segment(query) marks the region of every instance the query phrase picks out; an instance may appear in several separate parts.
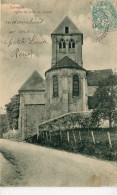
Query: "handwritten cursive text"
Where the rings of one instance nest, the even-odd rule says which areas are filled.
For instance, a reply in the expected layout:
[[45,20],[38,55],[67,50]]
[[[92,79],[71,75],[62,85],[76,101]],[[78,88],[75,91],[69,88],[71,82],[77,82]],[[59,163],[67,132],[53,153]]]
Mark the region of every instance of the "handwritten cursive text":
[[34,45],[43,44],[47,44],[46,40],[42,38],[40,39],[41,38],[36,35],[31,36],[33,37],[27,37],[29,38],[24,37],[16,39],[12,38],[8,39],[5,40],[4,43],[5,44],[9,47],[13,45],[17,45],[15,44],[19,45],[24,44]]
[[28,57],[32,58],[33,52],[31,48],[30,52],[23,52],[19,50],[21,49],[18,48],[16,49],[11,53],[11,57],[19,58],[22,57]]

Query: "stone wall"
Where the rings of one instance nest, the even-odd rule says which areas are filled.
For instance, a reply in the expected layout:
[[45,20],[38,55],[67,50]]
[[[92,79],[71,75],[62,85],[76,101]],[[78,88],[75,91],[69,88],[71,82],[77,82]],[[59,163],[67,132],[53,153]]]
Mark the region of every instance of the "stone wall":
[[[69,35],[52,35],[52,65],[54,65],[64,57],[67,56],[71,59],[77,63],[82,66],[83,65],[82,56],[82,35],[72,35],[72,37]],[[64,51],[60,51],[59,46],[59,42],[61,39],[62,38],[64,39],[66,43],[66,47]],[[72,50],[68,48],[69,40],[72,38],[75,42],[75,51],[72,51]]]
[[38,124],[42,122],[46,119],[45,113],[45,91],[36,91],[32,92],[30,91],[26,91],[24,92],[20,92],[20,105],[19,122],[19,128],[17,128],[21,131],[22,137],[23,140],[27,135],[36,131],[37,125]]
[[87,122],[87,118],[89,121],[90,115],[91,117],[91,112],[87,111],[87,112],[68,113],[64,115],[62,115],[59,117],[51,119],[38,125],[38,134],[39,132],[38,136],[40,133],[40,132],[44,131],[48,131],[52,132],[57,131],[61,131],[72,130],[76,128],[88,128],[88,126],[86,126]]
[[25,105],[25,111],[24,109],[25,114],[24,127],[24,133],[26,138],[28,134],[29,137],[31,135],[37,131],[37,125],[42,122],[44,121],[45,117],[45,105],[36,105],[38,104],[31,105],[27,104],[29,105]]
[[[48,115],[47,119],[54,118],[66,113],[73,112],[86,111],[88,110],[87,99],[87,85],[86,72],[81,70],[67,69],[62,68],[62,69],[55,70],[46,73],[46,101],[47,115]],[[73,87],[73,76],[74,74],[78,74],[80,81],[80,93],[78,97],[73,97],[72,93]],[[53,98],[53,77],[54,75],[58,75],[58,84],[59,96],[55,98]]]

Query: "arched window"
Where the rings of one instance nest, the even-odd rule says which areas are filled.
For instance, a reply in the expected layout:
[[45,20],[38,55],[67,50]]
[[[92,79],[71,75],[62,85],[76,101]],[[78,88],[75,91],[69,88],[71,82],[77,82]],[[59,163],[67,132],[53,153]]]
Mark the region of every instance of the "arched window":
[[59,43],[59,47],[60,49],[65,48],[66,48],[65,40],[63,39],[61,39]]
[[69,48],[75,48],[75,43],[73,39],[70,39],[69,42]]
[[58,97],[58,77],[59,76],[55,75],[53,77],[53,97]]
[[75,41],[72,39],[70,39],[69,42],[69,52],[73,53],[72,52],[74,53],[75,51]]
[[59,49],[63,48],[61,47],[63,46],[61,40],[59,43]]
[[66,44],[64,40],[63,43],[63,48],[66,48]]
[[61,39],[59,43],[59,51],[61,52],[65,52],[66,44],[64,39]]
[[73,96],[79,96],[79,79],[78,75],[74,75],[73,78]]
[[73,40],[72,44],[72,48],[75,48],[75,42]]

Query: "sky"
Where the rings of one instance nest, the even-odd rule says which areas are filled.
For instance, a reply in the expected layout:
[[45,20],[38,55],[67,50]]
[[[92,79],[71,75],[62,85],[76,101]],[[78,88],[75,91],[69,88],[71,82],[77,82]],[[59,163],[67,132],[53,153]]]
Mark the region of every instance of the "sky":
[[[52,44],[51,39],[51,34],[64,18],[64,17],[68,16],[74,23],[83,34],[84,35],[83,50],[83,65],[85,69],[91,70],[108,69],[112,69],[117,72],[116,68],[117,64],[117,50],[116,41],[117,33],[116,29],[111,31],[107,32],[104,38],[100,40],[101,32],[97,32],[93,27],[91,6],[92,7],[97,0],[34,0],[2,0],[1,5],[1,47],[0,79],[0,89],[1,93],[0,100],[0,107],[4,108],[5,104],[9,103],[10,99],[16,94],[22,85],[36,69],[44,79],[44,72],[51,67],[52,52],[51,49]],[[117,0],[109,0],[114,6],[117,11]],[[33,40],[32,44],[29,44],[29,39],[30,41],[35,37],[35,41]],[[21,22],[29,22],[33,20],[33,24]],[[23,56],[25,52],[27,56]],[[17,23],[18,20],[22,23]],[[34,22],[38,22],[35,25]]]

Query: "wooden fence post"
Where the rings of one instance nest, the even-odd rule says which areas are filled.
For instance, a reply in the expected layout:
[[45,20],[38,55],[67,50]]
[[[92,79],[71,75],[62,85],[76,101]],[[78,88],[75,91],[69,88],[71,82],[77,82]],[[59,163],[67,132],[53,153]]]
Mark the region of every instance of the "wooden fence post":
[[39,137],[39,131],[37,131],[37,141]]
[[38,141],[39,133],[39,128],[37,124],[37,139]]
[[44,130],[42,133],[42,137],[44,140]]
[[110,134],[111,133],[107,132],[109,144],[110,146],[111,149],[112,147],[112,146]]
[[95,146],[95,139],[93,131],[91,131],[92,139]]
[[60,130],[60,138],[62,142],[62,132]]
[[69,144],[69,131],[67,131],[67,140]]
[[46,139],[48,142],[48,137],[47,132],[46,130]]
[[75,144],[76,144],[76,139],[74,131],[73,132],[73,136]]
[[82,146],[82,142],[81,133],[79,130],[79,136],[81,144]]
[[50,139],[49,139],[51,143],[51,132],[49,130],[49,135]]

